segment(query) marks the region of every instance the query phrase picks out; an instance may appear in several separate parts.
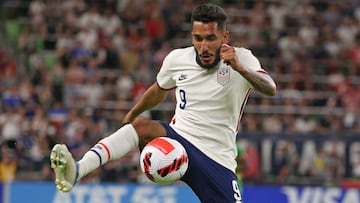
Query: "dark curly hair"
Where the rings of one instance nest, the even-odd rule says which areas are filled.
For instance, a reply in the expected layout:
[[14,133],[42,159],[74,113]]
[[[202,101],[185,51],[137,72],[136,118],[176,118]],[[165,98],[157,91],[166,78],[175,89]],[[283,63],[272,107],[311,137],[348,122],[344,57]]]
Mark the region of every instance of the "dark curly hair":
[[219,29],[222,29],[224,32],[226,29],[226,24],[227,16],[223,8],[214,4],[210,3],[204,3],[206,4],[202,4],[194,9],[192,13],[191,23],[192,25],[194,21],[197,21],[205,23],[213,22],[217,22]]

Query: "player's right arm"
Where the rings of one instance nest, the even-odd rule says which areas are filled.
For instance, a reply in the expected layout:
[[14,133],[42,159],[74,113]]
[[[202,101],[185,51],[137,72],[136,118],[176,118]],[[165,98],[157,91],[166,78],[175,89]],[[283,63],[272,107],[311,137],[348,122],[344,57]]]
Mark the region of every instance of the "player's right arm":
[[154,107],[160,103],[164,100],[166,96],[168,91],[160,88],[156,81],[153,85],[148,88],[139,100],[129,112],[128,112],[123,120],[123,124],[131,123],[136,117],[145,111]]

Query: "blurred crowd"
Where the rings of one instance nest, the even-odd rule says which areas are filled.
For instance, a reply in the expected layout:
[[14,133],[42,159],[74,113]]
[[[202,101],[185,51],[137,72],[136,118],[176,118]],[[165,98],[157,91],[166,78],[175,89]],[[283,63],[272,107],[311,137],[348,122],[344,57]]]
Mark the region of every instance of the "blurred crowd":
[[[1,152],[0,176],[3,181],[22,180],[54,180],[49,164],[49,152],[54,143],[66,143],[77,159],[100,139],[120,127],[123,116],[131,106],[155,80],[155,75],[163,59],[172,49],[191,45],[190,26],[190,14],[195,5],[206,1],[196,0],[31,0],[1,0],[3,30],[11,48],[4,46],[0,47],[0,130]],[[332,1],[320,0],[300,0],[296,1],[276,0],[212,0],[225,8],[229,16],[228,28],[232,45],[249,48],[260,59],[263,66],[276,80],[279,90],[275,97],[264,97],[253,92],[248,102],[239,135],[255,133],[284,135],[298,135],[309,134],[317,136],[335,135],[339,137],[360,135],[360,23],[360,2],[355,0]],[[138,168],[138,150],[120,160],[109,164],[91,174],[83,181],[124,181],[141,182],[145,180]],[[174,99],[171,93],[163,105],[142,115],[156,119],[170,120]],[[258,166],[256,170],[258,175],[262,167]],[[275,177],[280,175],[268,170]]]

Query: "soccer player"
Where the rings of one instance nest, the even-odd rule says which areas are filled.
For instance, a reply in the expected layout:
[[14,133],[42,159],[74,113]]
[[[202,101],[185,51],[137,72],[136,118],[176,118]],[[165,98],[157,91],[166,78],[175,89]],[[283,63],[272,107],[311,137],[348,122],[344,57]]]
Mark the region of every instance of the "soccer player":
[[[75,183],[87,174],[109,161],[120,158],[133,149],[137,147],[141,149],[151,140],[160,136],[167,136],[180,142],[187,150],[189,162],[189,167],[181,180],[190,186],[201,202],[241,203],[240,191],[237,185],[237,177],[235,172],[237,151],[236,140],[240,120],[250,91],[254,89],[266,95],[273,96],[276,91],[276,86],[274,81],[261,66],[259,61],[250,50],[229,45],[229,33],[226,27],[227,15],[221,7],[207,2],[195,8],[192,14],[192,29],[191,33],[193,46],[174,50],[166,56],[156,78],[156,82],[148,89],[141,98],[127,114],[123,120],[124,126],[112,134],[101,140],[84,155],[81,160],[75,161],[65,145],[58,144],[53,147],[51,154],[51,165],[55,172],[57,189],[66,192],[70,191]],[[143,112],[161,103],[169,90],[176,90],[176,106],[175,113],[170,123],[146,119],[138,116]]]

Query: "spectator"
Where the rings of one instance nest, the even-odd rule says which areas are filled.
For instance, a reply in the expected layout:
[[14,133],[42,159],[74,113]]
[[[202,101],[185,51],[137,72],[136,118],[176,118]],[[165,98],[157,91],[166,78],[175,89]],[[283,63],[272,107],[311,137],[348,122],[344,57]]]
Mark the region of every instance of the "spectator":
[[288,14],[288,10],[282,2],[281,0],[277,0],[275,1],[267,7],[267,12],[270,18],[270,21],[272,30],[276,32],[276,34],[279,34],[283,32],[285,27],[285,21]]
[[116,31],[122,27],[122,23],[120,18],[118,17],[114,11],[114,8],[108,7],[106,7],[103,12],[102,19],[103,22],[102,22],[101,26],[107,36],[107,37],[112,38],[116,32]]
[[360,150],[358,147],[357,151],[354,152],[354,155],[351,161],[352,167],[352,172],[351,170],[352,177],[354,177],[358,179],[359,177],[360,179]]
[[319,32],[317,28],[315,26],[312,20],[308,20],[304,22],[299,29],[298,34],[305,47],[310,51],[313,46],[315,45],[317,40],[318,40]]
[[17,73],[17,66],[15,60],[14,60],[6,53],[2,53],[0,56],[0,78],[3,80],[8,80],[15,77]]
[[284,61],[288,64],[295,59],[297,53],[300,51],[301,47],[301,43],[299,38],[296,32],[292,31],[288,31],[287,35],[284,36],[279,39],[278,45],[280,49],[281,55]]
[[29,8],[29,12],[31,20],[31,23],[35,26],[43,22],[44,20],[44,18],[46,7],[45,3],[41,0],[34,0],[30,2]]
[[17,158],[14,149],[9,149],[6,145],[2,145],[1,148],[1,152],[0,171],[0,182],[4,183],[8,183],[13,181],[16,179],[17,165]]
[[147,35],[151,40],[154,48],[160,47],[159,46],[160,42],[163,40],[166,35],[166,30],[165,23],[162,16],[161,9],[157,6],[148,14],[149,16],[145,19],[144,24],[145,31]]
[[245,164],[245,168],[242,172],[242,177],[244,181],[257,181],[259,177],[260,173],[260,161],[258,151],[254,143],[250,142],[247,142],[245,147],[245,151],[243,155],[243,157]]
[[298,159],[296,149],[293,142],[292,141],[282,140],[284,141],[279,141],[277,146],[276,146],[274,154],[273,169],[273,173],[276,177],[277,183],[281,183],[285,182],[287,178],[292,176],[296,174],[297,173],[297,169],[296,168],[298,163]]
[[349,70],[351,75],[359,75],[360,73],[360,33],[359,31],[355,38],[355,42],[349,49],[349,54],[348,56],[350,60],[354,67]]
[[124,69],[124,70],[121,71],[121,76],[116,80],[117,92],[116,90],[119,99],[122,100],[128,101],[131,100],[132,94],[131,96],[131,91],[134,84],[134,78],[130,75],[129,71],[128,71]]
[[95,5],[90,5],[88,9],[86,9],[84,13],[80,16],[78,24],[81,30],[82,29],[96,29],[102,25],[102,23],[103,23],[101,14],[99,12],[97,5],[93,4]]
[[88,107],[94,108],[100,105],[103,99],[103,88],[100,84],[98,77],[95,75],[91,75],[87,77],[86,76],[85,82],[82,86],[80,94],[83,95],[84,99],[85,99],[84,104],[87,108]]

